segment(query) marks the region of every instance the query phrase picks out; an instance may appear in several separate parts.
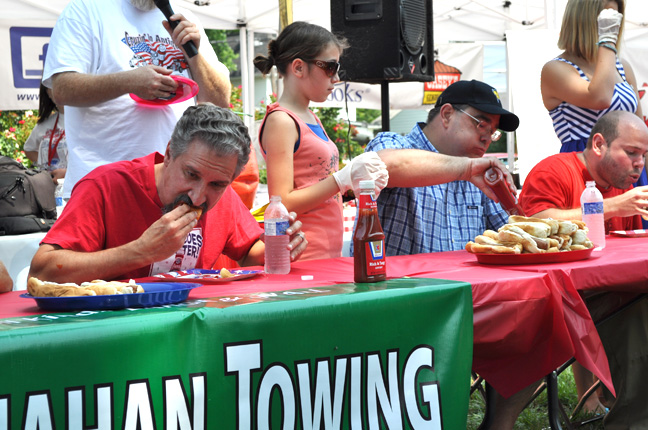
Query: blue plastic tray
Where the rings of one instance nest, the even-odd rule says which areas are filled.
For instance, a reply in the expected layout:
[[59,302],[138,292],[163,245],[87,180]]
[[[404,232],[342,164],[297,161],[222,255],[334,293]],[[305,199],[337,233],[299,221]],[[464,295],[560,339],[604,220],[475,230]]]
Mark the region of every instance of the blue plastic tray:
[[155,283],[138,283],[144,288],[145,292],[141,293],[113,295],[81,296],[57,297],[34,297],[29,294],[21,294],[20,297],[34,299],[41,310],[61,311],[82,310],[112,310],[116,309],[150,307],[178,303],[186,300],[191,289],[201,286],[197,283],[153,282]]

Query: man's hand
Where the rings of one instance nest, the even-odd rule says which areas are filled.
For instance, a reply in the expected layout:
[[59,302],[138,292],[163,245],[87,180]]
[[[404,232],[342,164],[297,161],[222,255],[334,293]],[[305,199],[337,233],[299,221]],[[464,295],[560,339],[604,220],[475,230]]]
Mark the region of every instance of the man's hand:
[[468,180],[481,190],[491,199],[496,202],[499,202],[494,192],[487,184],[484,179],[484,173],[491,167],[496,167],[501,170],[505,177],[512,195],[517,195],[517,191],[513,179],[505,165],[499,160],[493,157],[483,157],[481,158],[472,158],[468,159]]
[[186,52],[184,52],[184,45],[190,41],[192,41],[198,51],[200,44],[201,36],[198,28],[195,23],[191,22],[180,13],[176,13],[171,16],[171,21],[175,21],[179,24],[173,30],[168,21],[164,20],[162,24],[168,32],[176,46],[181,47],[186,58],[189,58]]
[[288,246],[291,251],[290,255],[291,257],[291,261],[295,261],[299,258],[306,248],[308,244],[305,233],[301,231],[302,222],[296,219],[297,217],[296,212],[289,212],[290,222],[290,227],[286,230],[286,234],[290,235],[290,241]]
[[648,218],[648,186],[642,186],[631,189],[623,194],[610,198],[604,200],[604,208],[605,218],[608,219],[612,217],[626,217],[636,215],[638,214],[644,217]]
[[196,225],[197,223],[196,213],[191,210],[190,206],[183,204],[164,215],[157,221],[150,226],[134,244],[138,253],[144,256],[148,256],[150,263],[163,260],[175,254],[183,245],[187,236]]
[[136,68],[129,72],[129,78],[132,89],[129,91],[143,99],[150,100],[158,98],[164,98],[168,97],[177,89],[178,85],[170,76],[172,71],[163,67],[159,66],[148,65],[143,67]]

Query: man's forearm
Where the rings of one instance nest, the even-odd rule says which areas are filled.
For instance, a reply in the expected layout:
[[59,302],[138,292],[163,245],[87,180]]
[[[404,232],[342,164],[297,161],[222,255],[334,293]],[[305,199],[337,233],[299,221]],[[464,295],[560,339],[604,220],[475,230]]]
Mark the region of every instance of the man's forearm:
[[389,173],[389,181],[387,187],[414,187],[435,185],[460,180],[468,180],[467,174],[469,167],[469,159],[462,157],[454,157],[428,151],[412,149],[385,149],[377,152],[386,165]]
[[64,72],[53,77],[52,82],[54,99],[61,105],[83,107],[93,106],[116,98],[128,92],[124,83],[128,80],[127,72],[122,72],[104,75],[92,75],[73,72]]
[[[604,216],[605,220],[615,217],[624,217],[636,215],[638,212],[630,211],[624,211],[621,209],[623,202],[624,195],[604,199]],[[564,220],[582,220],[582,211],[580,207],[566,210],[553,208],[542,211],[530,216],[542,218],[550,218]]]
[[64,283],[68,282],[79,283],[97,279],[108,280],[113,280],[122,274],[145,266],[152,263],[145,256],[141,255],[129,244],[120,247],[94,252],[81,252],[64,249],[50,245],[44,244],[38,250],[32,261],[29,276],[34,276],[45,281]]
[[534,214],[526,214],[529,216],[540,218],[551,218],[557,220],[582,220],[582,213],[580,208],[571,209],[565,210],[555,208],[551,208],[538,212]]
[[231,94],[231,85],[227,77],[211,66],[201,54],[198,54],[189,61],[191,73],[193,78],[198,84],[200,89],[196,97],[198,103],[210,102],[221,107],[228,108]]
[[265,261],[265,243],[261,240],[257,240],[251,247],[248,253],[245,257],[238,261],[238,263],[241,267],[252,266],[263,266]]

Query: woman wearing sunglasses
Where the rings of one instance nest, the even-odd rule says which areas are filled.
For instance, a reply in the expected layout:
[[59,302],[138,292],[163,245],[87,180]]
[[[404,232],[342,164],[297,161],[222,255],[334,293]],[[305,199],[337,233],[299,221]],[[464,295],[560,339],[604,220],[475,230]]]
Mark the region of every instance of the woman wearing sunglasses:
[[284,29],[275,40],[269,42],[267,56],[259,55],[254,60],[255,66],[266,76],[274,65],[284,80],[283,91],[277,102],[269,105],[259,132],[259,142],[266,160],[269,196],[278,195],[288,210],[296,212],[303,224],[302,230],[306,233],[309,244],[301,259],[333,258],[341,256],[343,240],[342,194],[351,189],[356,188],[360,180],[371,179],[376,182],[376,195],[387,183],[387,172],[384,164],[374,152],[365,153],[353,159],[339,171],[339,154],[336,146],[327,136],[319,119],[309,108],[310,101],[324,102],[334,88],[334,84],[339,81],[339,58],[344,49],[348,46],[345,40],[337,37],[323,27],[303,22],[295,22]]

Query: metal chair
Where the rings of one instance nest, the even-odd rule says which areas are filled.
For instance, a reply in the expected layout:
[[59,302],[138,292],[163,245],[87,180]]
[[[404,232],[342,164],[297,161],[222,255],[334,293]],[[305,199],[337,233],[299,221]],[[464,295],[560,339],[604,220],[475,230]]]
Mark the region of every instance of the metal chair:
[[[551,430],[573,430],[594,423],[603,419],[605,415],[601,415],[579,420],[575,419],[586,401],[600,386],[600,380],[593,384],[582,397],[572,411],[568,413],[564,405],[560,402],[558,394],[558,376],[574,363],[576,359],[572,358],[546,376],[525,406],[528,407],[546,388],[547,392],[548,419]],[[491,428],[494,412],[494,406],[497,393],[482,377],[473,372],[470,392],[471,396],[477,390],[485,401],[485,411],[480,428]],[[648,296],[647,294],[640,294],[620,306],[604,317],[595,322],[595,326],[599,327],[615,316],[624,311]]]
[[[600,386],[600,381],[598,381],[589,388],[579,401],[572,412],[568,415],[564,407],[560,402],[558,396],[558,376],[570,366],[576,360],[572,358],[545,377],[543,384],[539,387],[531,401],[546,388],[548,401],[548,414],[550,427],[552,430],[575,429],[595,422],[603,419],[605,415],[600,415],[583,420],[576,420],[575,417],[582,408],[584,403]],[[639,294],[601,319],[595,322],[595,326],[599,327],[615,316],[623,312],[646,297],[646,294]],[[564,428],[561,424],[561,418],[564,423]]]

